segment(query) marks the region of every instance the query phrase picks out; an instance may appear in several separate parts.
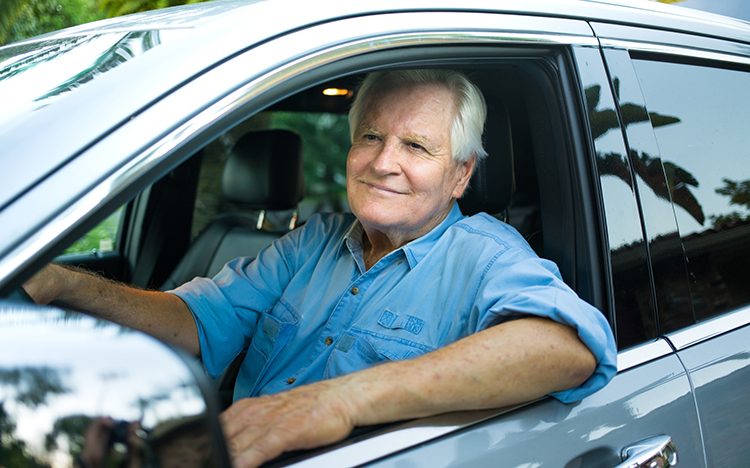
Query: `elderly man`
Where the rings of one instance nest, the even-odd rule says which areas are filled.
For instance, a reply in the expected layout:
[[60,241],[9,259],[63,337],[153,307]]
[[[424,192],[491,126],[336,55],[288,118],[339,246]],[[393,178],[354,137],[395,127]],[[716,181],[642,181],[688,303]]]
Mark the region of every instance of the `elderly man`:
[[581,300],[563,283],[553,263],[538,258],[512,228],[484,214],[463,218],[455,202],[466,188],[477,159],[486,155],[480,143],[486,110],[480,91],[458,72],[421,70],[372,74],[365,80],[350,113],[352,145],[347,161],[347,191],[352,214],[315,215],[301,228],[280,239],[252,261],[240,258],[231,262],[213,279],[198,278],[169,293],[140,291],[55,267],[47,268],[24,287],[39,302],[60,301],[181,345],[200,357],[208,373],[215,377],[244,349],[248,349],[235,387],[235,402],[221,417],[236,466],[253,467],[288,450],[311,448],[344,439],[354,427],[459,410],[512,405],[550,394],[564,402],[577,400],[601,388],[616,373],[614,340],[602,314]]

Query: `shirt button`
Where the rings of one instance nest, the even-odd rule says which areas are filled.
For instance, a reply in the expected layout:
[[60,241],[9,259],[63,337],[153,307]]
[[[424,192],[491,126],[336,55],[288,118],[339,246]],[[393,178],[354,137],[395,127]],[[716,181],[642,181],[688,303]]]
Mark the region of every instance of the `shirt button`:
[[354,286],[350,291],[352,295],[357,295],[359,291],[358,287]]
[[286,382],[291,385],[292,384],[297,380],[294,378],[288,378]]
[[327,345],[331,345],[333,342],[333,341],[332,337],[327,337],[325,340],[325,344]]

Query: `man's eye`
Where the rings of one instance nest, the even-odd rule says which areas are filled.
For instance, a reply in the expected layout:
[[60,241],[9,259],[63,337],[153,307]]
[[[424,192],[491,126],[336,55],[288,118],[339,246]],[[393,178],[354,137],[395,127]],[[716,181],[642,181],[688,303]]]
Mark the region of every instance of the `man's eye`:
[[416,143],[409,143],[409,147],[415,150],[423,151],[425,150],[424,147]]
[[365,134],[363,137],[363,139],[370,141],[375,141],[379,138],[375,135],[369,134]]

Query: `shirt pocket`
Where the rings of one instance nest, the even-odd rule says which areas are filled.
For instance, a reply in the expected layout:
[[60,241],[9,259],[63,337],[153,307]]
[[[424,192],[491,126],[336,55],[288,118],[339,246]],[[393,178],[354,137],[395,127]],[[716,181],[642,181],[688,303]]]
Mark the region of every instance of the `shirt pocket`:
[[297,327],[297,323],[282,321],[271,315],[263,313],[254,332],[244,360],[240,368],[235,389],[241,388],[245,397],[255,396],[258,390],[256,386],[278,355],[288,342]]
[[348,331],[344,332],[329,356],[323,376],[323,380],[333,378],[369,368],[382,363],[405,360],[417,357],[434,350],[434,347],[396,337],[363,329],[353,327]]

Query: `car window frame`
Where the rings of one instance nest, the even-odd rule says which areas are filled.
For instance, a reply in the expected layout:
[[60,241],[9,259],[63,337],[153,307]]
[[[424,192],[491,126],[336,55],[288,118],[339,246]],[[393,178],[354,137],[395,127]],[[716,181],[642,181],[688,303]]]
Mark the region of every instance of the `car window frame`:
[[[690,34],[653,30],[649,30],[645,36],[641,34],[641,30],[635,27],[592,22],[592,27],[600,37],[603,51],[626,51],[631,60],[641,57],[651,60],[730,69],[740,69],[750,74],[750,44],[716,38],[705,37]],[[750,325],[750,304],[704,320],[696,320],[677,330],[661,333],[678,352],[716,337]]]

